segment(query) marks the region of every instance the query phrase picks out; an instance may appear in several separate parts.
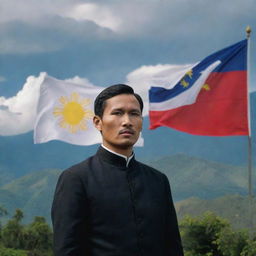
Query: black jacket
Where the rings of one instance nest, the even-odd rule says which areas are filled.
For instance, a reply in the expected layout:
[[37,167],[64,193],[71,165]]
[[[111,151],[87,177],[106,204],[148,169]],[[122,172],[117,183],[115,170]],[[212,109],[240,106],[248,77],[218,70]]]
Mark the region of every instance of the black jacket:
[[114,154],[100,147],[96,155],[70,168],[62,173],[57,184],[52,209],[52,217],[54,233],[54,250],[56,256],[179,256],[183,254],[176,216],[168,180],[166,176],[158,171],[137,161],[133,157],[127,168],[125,159]]

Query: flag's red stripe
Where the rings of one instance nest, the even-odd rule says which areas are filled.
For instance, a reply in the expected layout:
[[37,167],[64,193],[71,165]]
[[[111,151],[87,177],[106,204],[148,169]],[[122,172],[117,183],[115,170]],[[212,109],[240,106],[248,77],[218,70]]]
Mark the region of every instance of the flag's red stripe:
[[206,82],[210,89],[209,91],[202,89],[195,103],[191,105],[183,106],[175,109],[164,111],[150,111],[150,129],[154,129],[160,126],[166,126],[192,134],[199,135],[217,136],[238,135],[248,135],[247,99],[246,76],[246,71],[232,71],[234,72],[213,73],[209,76]]

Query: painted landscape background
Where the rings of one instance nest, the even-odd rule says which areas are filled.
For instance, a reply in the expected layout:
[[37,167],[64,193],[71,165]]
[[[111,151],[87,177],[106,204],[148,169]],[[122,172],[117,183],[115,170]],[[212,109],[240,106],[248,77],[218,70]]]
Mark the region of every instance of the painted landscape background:
[[[141,94],[147,107],[148,101],[147,92],[152,74],[166,67],[196,63],[212,53],[246,38],[245,28],[250,25],[252,29],[249,70],[252,127],[253,167],[256,163],[255,152],[256,104],[256,56],[255,51],[256,47],[256,6],[254,0],[224,0],[220,1],[200,0],[132,0],[128,1],[76,0],[53,1],[49,0],[0,0],[0,205],[0,256],[44,256],[52,255],[51,244],[52,237],[50,219],[50,209],[56,181],[61,171],[93,154],[99,145],[86,147],[70,145],[59,141],[54,141],[37,145],[33,144],[33,131],[41,74],[45,72],[59,79],[105,87],[117,83],[126,83],[134,87],[135,91]],[[136,158],[166,173],[170,181],[182,232],[182,236],[187,256],[222,256],[226,255],[256,256],[255,218],[256,214],[256,201],[249,202],[247,194],[248,186],[247,176],[248,140],[245,136],[217,137],[194,136],[163,127],[149,132],[148,116],[145,116],[143,134],[145,141],[145,147],[135,149]],[[253,172],[253,187],[256,194],[255,170],[255,166]],[[42,241],[39,234],[42,230],[46,238]],[[209,213],[204,214],[208,211],[214,212],[216,216]],[[232,229],[224,220],[231,223]],[[33,248],[40,248],[36,252]]]

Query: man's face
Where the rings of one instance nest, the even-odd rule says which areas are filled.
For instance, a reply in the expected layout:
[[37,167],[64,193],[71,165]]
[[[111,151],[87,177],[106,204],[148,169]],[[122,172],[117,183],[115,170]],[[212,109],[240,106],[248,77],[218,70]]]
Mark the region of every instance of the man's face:
[[102,134],[103,141],[103,145],[116,152],[119,152],[127,149],[131,149],[138,139],[140,132],[142,128],[142,115],[139,103],[135,96],[131,94],[121,94],[108,99],[105,103],[105,107],[102,118],[98,117],[99,116],[94,117],[94,122],[95,126]]

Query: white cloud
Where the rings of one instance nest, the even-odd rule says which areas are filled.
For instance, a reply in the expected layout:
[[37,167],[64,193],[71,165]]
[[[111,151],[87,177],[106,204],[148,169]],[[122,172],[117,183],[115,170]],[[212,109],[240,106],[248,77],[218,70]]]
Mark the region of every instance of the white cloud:
[[[219,3],[212,1],[194,0],[192,3],[191,0],[174,0],[170,1],[166,0],[140,0],[118,1],[114,0],[110,1],[74,0],[64,0],[60,1],[44,0],[28,0],[24,1],[16,0],[0,0],[1,12],[0,23],[4,23],[12,21],[21,21],[41,26],[52,16],[56,16],[69,17],[77,21],[88,20],[92,21],[102,27],[108,28],[123,34],[134,34],[138,35],[153,32],[156,36],[163,34],[167,31],[174,31],[177,33],[195,32],[199,28],[202,30],[216,25],[219,30],[219,18],[225,24],[234,25],[234,22],[241,23],[241,18],[245,18],[243,14],[246,14],[246,18],[254,17],[255,9],[255,0],[233,0],[232,6],[229,0],[224,0]],[[216,19],[216,13],[218,13],[218,19]]]
[[14,22],[20,21],[29,24],[35,25],[39,27],[39,28],[45,24],[47,24],[47,20],[54,16],[67,17],[75,20],[79,22],[85,20],[94,22],[99,26],[104,28],[108,28],[115,31],[118,27],[121,20],[115,13],[115,5],[109,4],[97,4],[90,2],[85,3],[84,1],[74,0],[54,1],[48,0],[44,0],[40,1],[40,3],[36,0],[26,0],[26,5],[23,1],[17,0],[0,0],[1,10],[0,23],[6,23],[16,21]]
[[43,20],[48,16],[54,15],[58,15],[65,11],[65,10],[69,8],[77,2],[76,0],[65,0],[59,1],[43,0],[39,2],[38,0],[28,0],[24,1],[16,0],[0,0],[1,10],[0,23],[4,23],[12,21],[21,21],[26,22],[31,24]]
[[[246,25],[255,23],[255,16],[256,6],[253,0],[233,0],[231,7],[229,0],[223,0],[221,4],[217,4],[213,1],[193,0],[193,4],[190,0],[174,0],[170,1],[166,0],[138,0],[120,1],[112,0],[108,1],[96,0],[66,0],[58,1],[44,0],[40,1],[36,0],[28,0],[24,1],[16,0],[0,0],[1,11],[0,22],[0,53],[12,53],[47,52],[65,48],[67,46],[72,46],[72,42],[77,42],[94,38],[99,39],[107,37],[112,39],[129,38],[152,40],[159,40],[160,45],[163,40],[182,45],[187,42],[193,45],[202,39],[202,45],[208,45],[208,43],[215,44],[228,38],[237,40],[239,36],[238,30],[242,32]],[[225,29],[220,29],[220,20],[222,25]],[[200,30],[200,37],[197,35]]]
[[98,25],[102,27],[110,29],[114,31],[116,31],[120,28],[121,22],[121,18],[115,15],[113,11],[109,8],[105,6],[95,4],[91,3],[86,3],[82,4],[79,4],[75,6],[70,10],[66,13],[63,16],[72,18],[78,21],[88,20],[94,22]]
[[[36,115],[36,111],[39,95],[40,86],[44,78],[46,73],[42,73],[37,77],[33,76],[29,76],[26,81],[22,89],[15,96],[10,98],[0,97],[0,135],[5,136],[22,134],[27,132],[33,130],[34,123]],[[87,79],[76,76],[65,81],[67,81],[85,85],[86,86],[95,86]]]
[[64,80],[71,83],[73,83],[81,85],[88,87],[94,87],[95,85],[90,82],[87,78],[80,78],[79,76],[75,76],[75,77],[67,79]]
[[29,76],[27,80],[22,89],[18,92],[16,96],[10,98],[0,97],[0,135],[14,135],[24,133],[29,131],[32,129],[34,120],[36,113],[36,108],[39,95],[39,88],[43,78],[45,74],[41,73],[39,77]]

